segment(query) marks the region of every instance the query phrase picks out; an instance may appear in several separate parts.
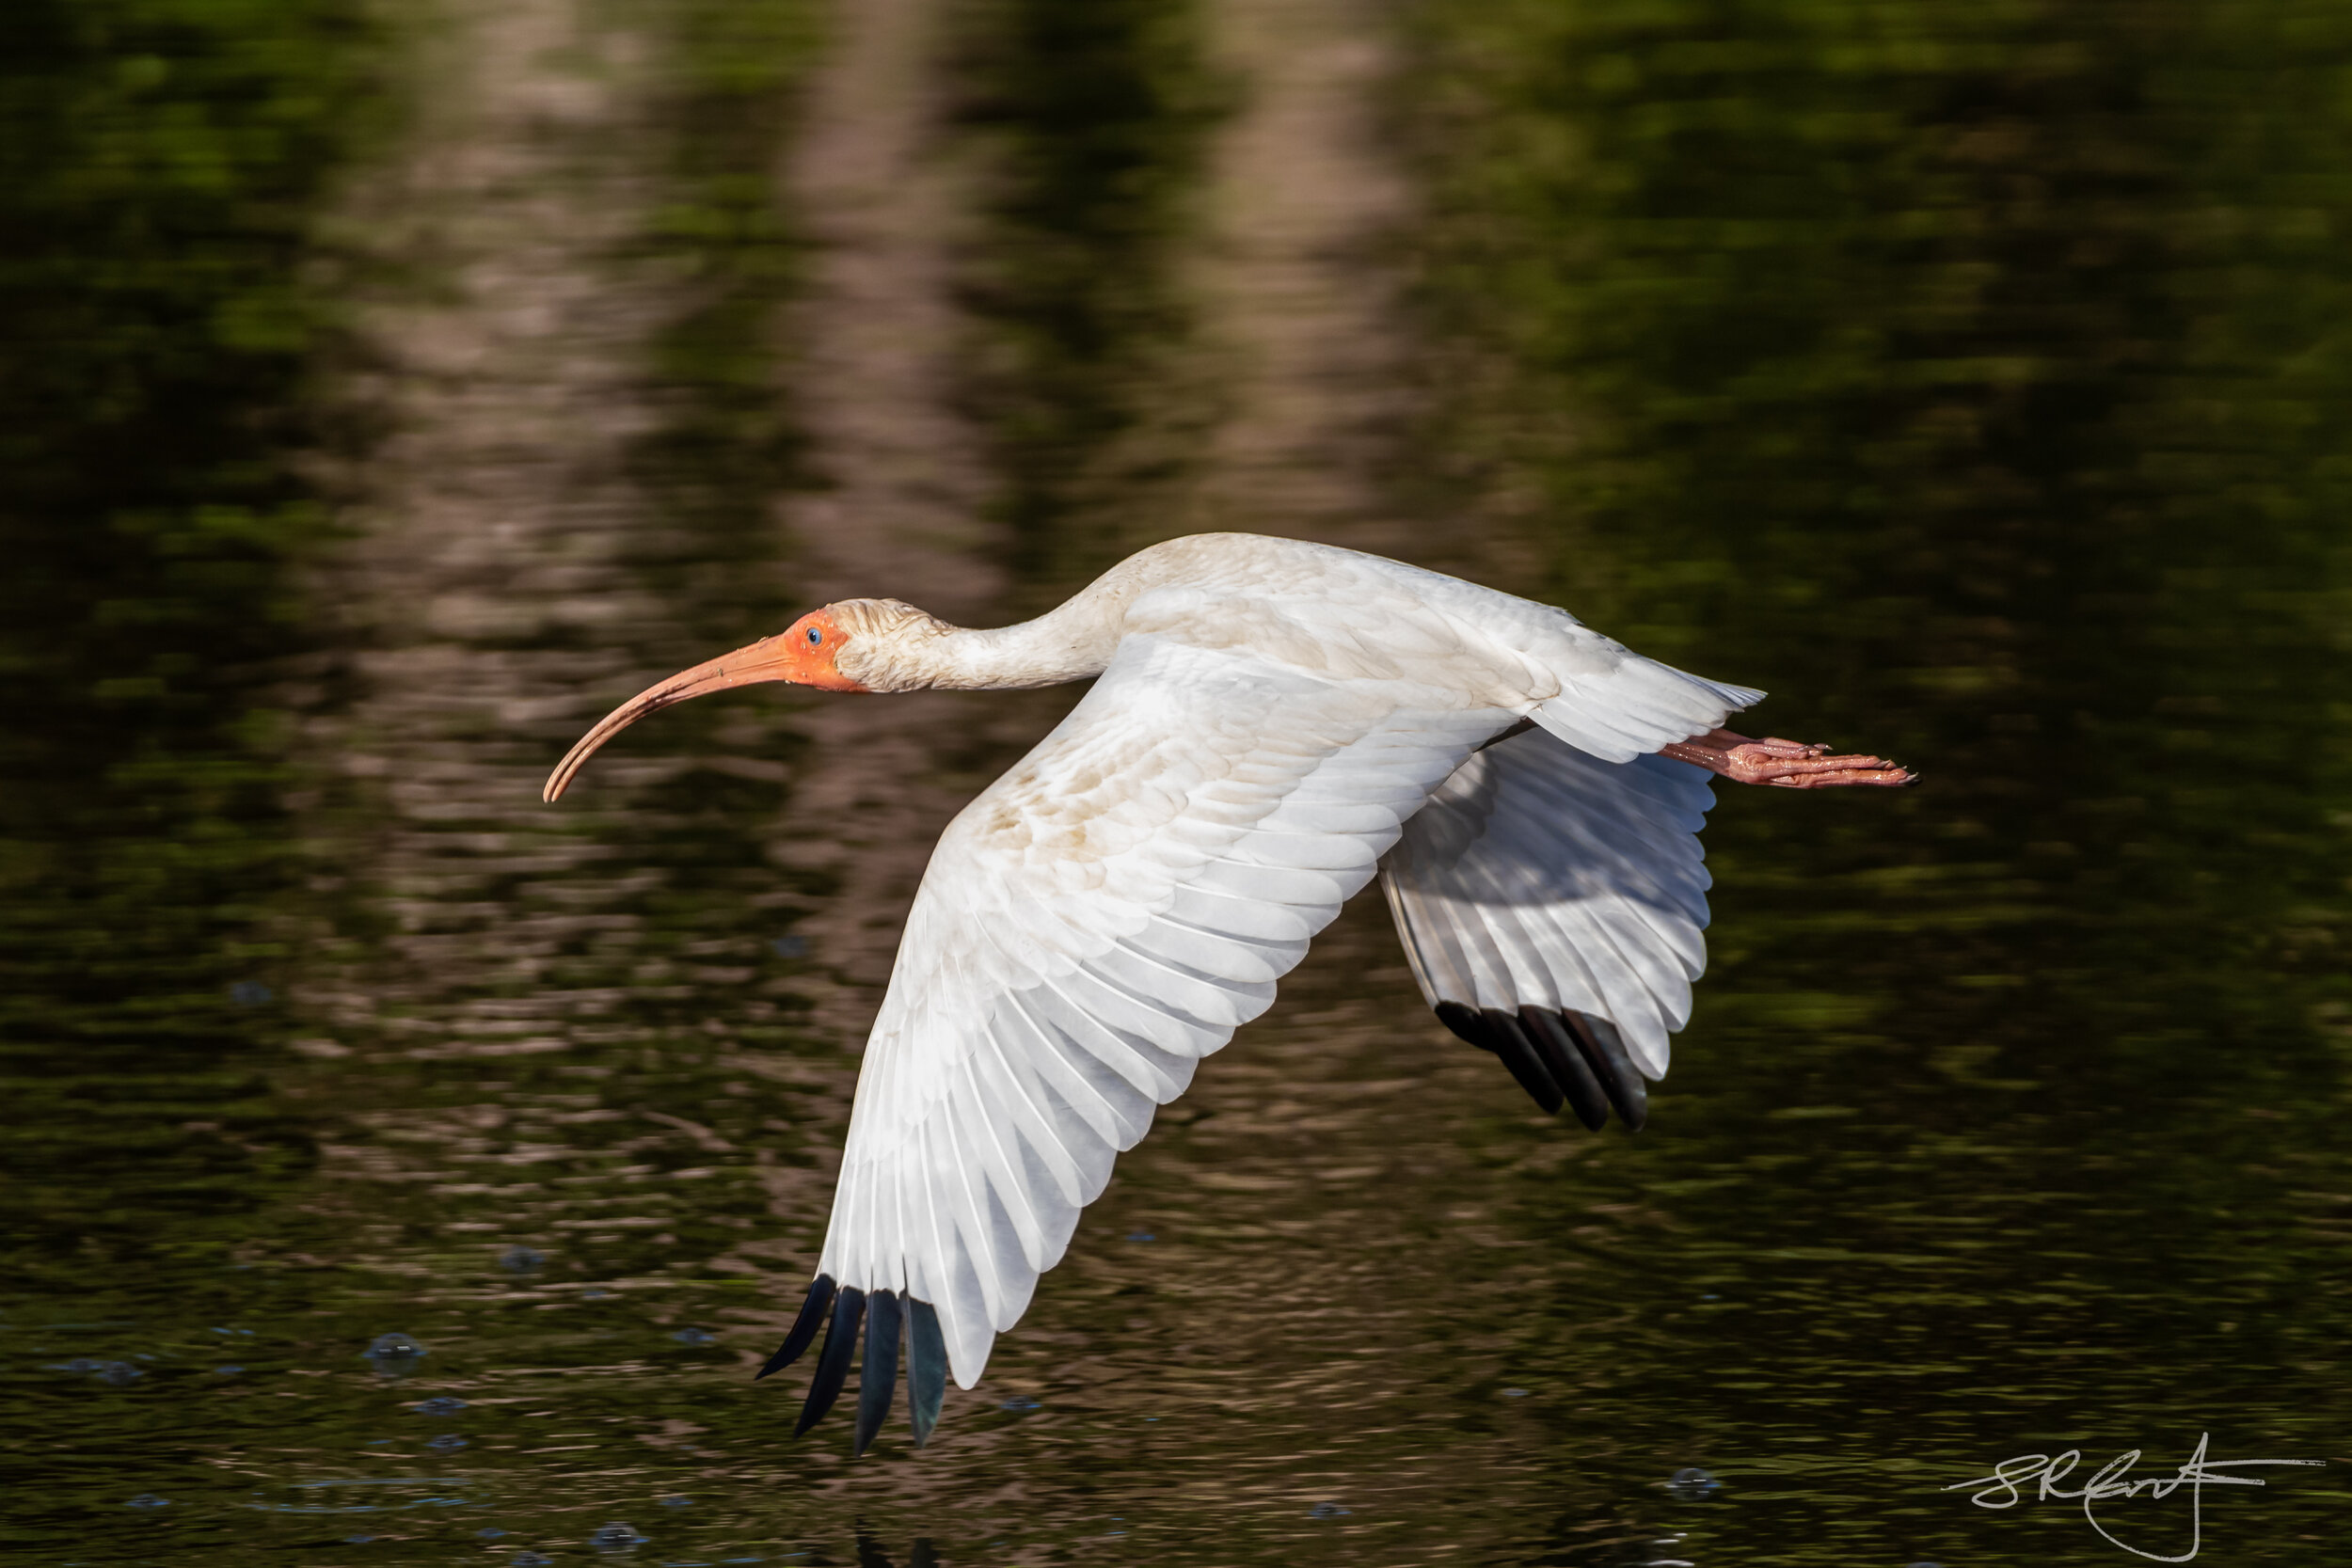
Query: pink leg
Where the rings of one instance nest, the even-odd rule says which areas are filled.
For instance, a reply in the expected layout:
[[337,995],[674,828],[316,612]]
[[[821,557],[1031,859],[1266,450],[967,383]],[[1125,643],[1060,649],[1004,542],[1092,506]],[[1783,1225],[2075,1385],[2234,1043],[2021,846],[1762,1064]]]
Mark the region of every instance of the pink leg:
[[1827,747],[1768,737],[1758,741],[1721,728],[1660,749],[1662,755],[1700,766],[1735,782],[1795,788],[1813,788],[1850,785],[1902,786],[1916,783],[1916,774],[1880,757],[1859,754],[1829,755]]

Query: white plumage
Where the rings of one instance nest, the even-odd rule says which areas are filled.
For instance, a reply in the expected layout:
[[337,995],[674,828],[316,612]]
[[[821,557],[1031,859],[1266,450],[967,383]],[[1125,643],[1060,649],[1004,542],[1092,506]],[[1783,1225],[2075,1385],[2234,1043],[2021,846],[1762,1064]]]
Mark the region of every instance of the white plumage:
[[1384,864],[1384,884],[1416,976],[1431,1004],[1451,999],[1480,1008],[1565,1008],[1616,1024],[1640,1069],[1653,1079],[1666,1073],[1669,1035],[1688,1022],[1693,982],[1704,970],[1708,878],[1696,836],[1713,799],[1707,774],[1697,767],[1652,755],[1611,765],[1536,735],[1521,735],[1473,754],[1438,789]]
[[1900,783],[1882,762],[1724,735],[1721,721],[1762,694],[1692,676],[1637,656],[1558,610],[1422,570],[1328,546],[1228,533],[1174,541],[1139,553],[1049,615],[1016,627],[967,632],[891,601],[847,601],[645,692],[593,730],[549,782],[551,800],[591,751],[638,715],[712,689],[773,678],[848,689],[1020,686],[1099,676],[1070,716],[946,829],[922,880],[867,1046],[817,1287],[776,1367],[833,1323],[803,1426],[837,1395],[866,1302],[875,1306],[860,1402],[860,1449],[888,1406],[901,1310],[909,1314],[917,1438],[937,1414],[939,1351],[967,1387],[1069,1243],[1080,1211],[1205,1057],[1261,1012],[1344,901],[1381,873],[1417,977],[1450,1026],[1496,1053],[1549,1106],[1565,1093],[1590,1123],[1600,1088],[1638,1123],[1639,1078],[1661,1076],[1704,960],[1707,879],[1695,835],[1711,799],[1707,769],[1778,783]]

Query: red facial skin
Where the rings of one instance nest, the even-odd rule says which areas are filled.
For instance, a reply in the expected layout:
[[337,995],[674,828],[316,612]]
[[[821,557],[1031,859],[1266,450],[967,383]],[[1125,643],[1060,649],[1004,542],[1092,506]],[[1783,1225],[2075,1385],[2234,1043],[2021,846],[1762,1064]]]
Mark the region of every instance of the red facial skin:
[[740,686],[775,681],[837,691],[862,691],[867,689],[839,671],[835,658],[848,638],[827,609],[806,613],[783,634],[761,640],[660,681],[612,711],[580,740],[552,773],[542,794],[548,802],[559,798],[584,762],[611,737],[643,716],[691,698]]
[[777,652],[772,657],[786,673],[752,676],[751,679],[780,679],[794,684],[838,691],[863,691],[866,689],[836,669],[835,657],[847,638],[827,609],[806,613],[780,637],[762,641],[715,662],[724,663],[741,657],[755,656],[775,644]]

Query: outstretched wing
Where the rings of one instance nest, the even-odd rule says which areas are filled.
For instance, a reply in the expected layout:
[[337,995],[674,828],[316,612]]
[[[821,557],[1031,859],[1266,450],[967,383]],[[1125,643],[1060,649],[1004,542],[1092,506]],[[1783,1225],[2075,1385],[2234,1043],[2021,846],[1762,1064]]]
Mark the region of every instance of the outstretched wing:
[[[1311,669],[1234,644],[1208,649],[1173,637],[1130,633],[1091,691],[1030,755],[965,808],[944,833],[918,893],[863,1068],[827,1241],[808,1302],[770,1372],[826,1334],[803,1430],[836,1399],[869,1310],[856,1444],[861,1450],[888,1413],[904,1321],[917,1439],[936,1418],[947,1368],[967,1387],[1072,1237],[1078,1213],[1106,1184],[1112,1162],[1188,1084],[1196,1064],[1272,1003],[1277,983],[1375,868],[1414,814],[1475,749],[1562,689],[1560,679],[1505,707],[1507,683],[1415,679],[1381,650],[1403,631],[1343,626],[1351,665]],[[1611,713],[1610,688],[1625,692],[1617,731],[1653,748],[1718,723],[1727,704],[1717,688],[1681,675],[1683,713],[1653,714],[1657,667],[1629,656],[1569,682],[1589,709]],[[1419,636],[1454,639],[1459,663],[1475,641],[1422,625]]]
[[1664,1076],[1670,1034],[1688,1022],[1693,982],[1704,970],[1708,878],[1697,835],[1713,797],[1706,770],[1653,754],[1610,764],[1538,732],[1517,735],[1475,753],[1434,793],[1384,861],[1382,880],[1417,979],[1439,1018],[1464,1038],[1496,1053],[1548,1111],[1566,1103],[1597,1129],[1612,1105],[1635,1128],[1645,1115],[1642,1079]]
[[1282,668],[1164,643],[1121,660],[1031,761],[975,802],[945,833],[911,917],[894,982],[872,1037],[822,1267],[843,1281],[900,1291],[937,1305],[959,1384],[977,1381],[993,1338],[1024,1311],[1037,1275],[1059,1259],[1078,1212],[1106,1183],[1113,1154],[1141,1138],[1154,1109],[1187,1087],[1196,1063],[1274,1001],[1275,985],[1372,872],[1408,817],[1497,718],[1413,703],[1414,693],[1330,685]]

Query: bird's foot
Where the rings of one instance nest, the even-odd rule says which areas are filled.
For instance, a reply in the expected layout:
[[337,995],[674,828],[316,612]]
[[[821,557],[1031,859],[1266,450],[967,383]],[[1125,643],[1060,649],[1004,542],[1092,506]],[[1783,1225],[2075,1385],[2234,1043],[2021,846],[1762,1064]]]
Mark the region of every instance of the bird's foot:
[[1886,759],[1866,754],[1830,754],[1829,748],[1773,737],[1752,739],[1723,728],[1661,748],[1660,754],[1696,765],[1738,783],[1794,788],[1815,788],[1851,785],[1903,786],[1916,783],[1916,775]]

